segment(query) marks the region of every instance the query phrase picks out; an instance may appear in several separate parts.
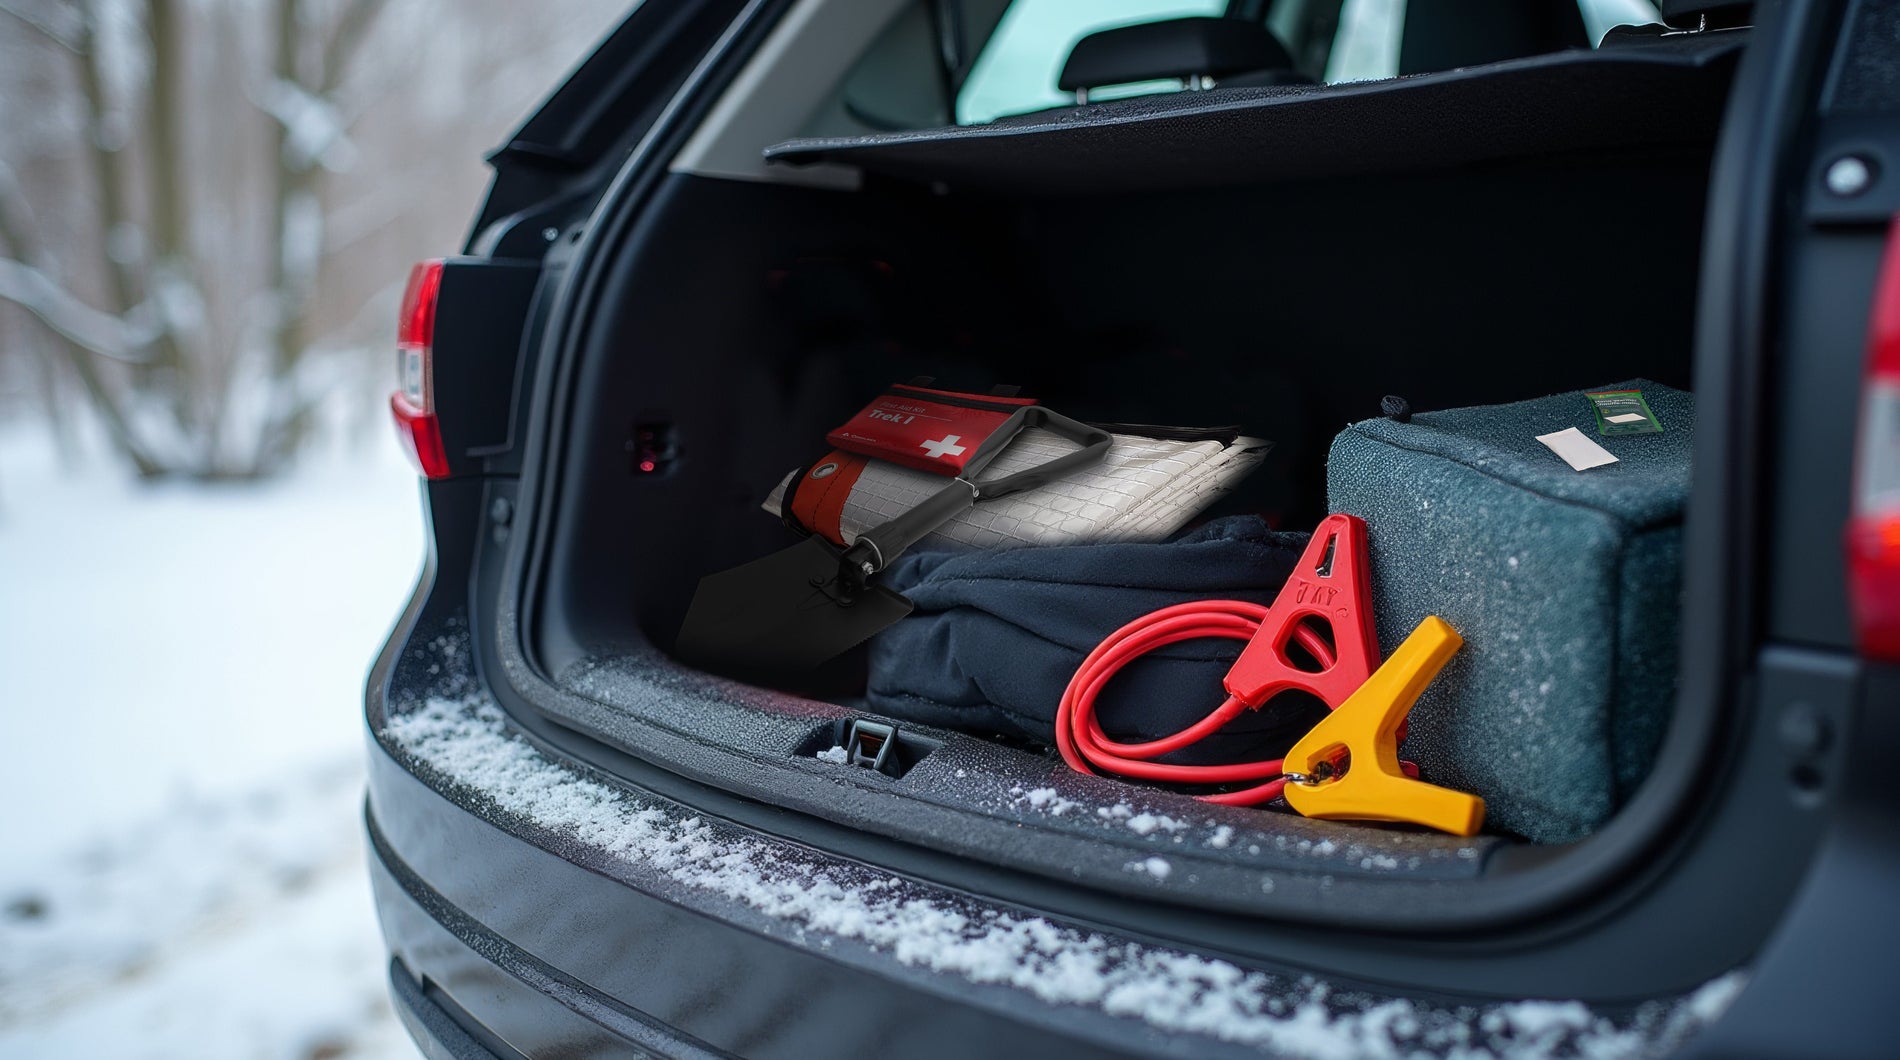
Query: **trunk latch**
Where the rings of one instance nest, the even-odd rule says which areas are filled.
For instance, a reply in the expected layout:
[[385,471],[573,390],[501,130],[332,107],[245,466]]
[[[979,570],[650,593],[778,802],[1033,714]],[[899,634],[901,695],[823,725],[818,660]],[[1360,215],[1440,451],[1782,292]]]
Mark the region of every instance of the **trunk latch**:
[[895,753],[898,742],[897,730],[893,725],[856,718],[848,726],[843,745],[846,751],[848,763],[867,768],[895,777],[901,773]]

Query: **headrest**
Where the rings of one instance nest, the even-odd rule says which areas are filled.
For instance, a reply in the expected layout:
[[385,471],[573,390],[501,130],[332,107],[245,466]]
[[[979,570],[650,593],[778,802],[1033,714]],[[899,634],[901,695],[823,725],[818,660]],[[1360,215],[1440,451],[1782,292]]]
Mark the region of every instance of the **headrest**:
[[1291,69],[1295,64],[1285,47],[1261,24],[1241,20],[1213,17],[1194,17],[1116,27],[1089,34],[1075,44],[1061,72],[1057,87],[1070,91],[1149,80],[1208,76],[1217,80],[1229,74],[1276,69]]
[[1406,0],[1398,73],[1402,75],[1446,70],[1590,46],[1590,41],[1576,0]]

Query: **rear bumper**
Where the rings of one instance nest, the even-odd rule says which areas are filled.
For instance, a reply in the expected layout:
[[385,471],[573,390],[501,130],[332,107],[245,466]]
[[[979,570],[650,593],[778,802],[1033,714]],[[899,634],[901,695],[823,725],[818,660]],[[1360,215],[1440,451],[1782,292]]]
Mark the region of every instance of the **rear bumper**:
[[1096,1010],[1051,1006],[1005,986],[984,986],[904,964],[891,950],[819,938],[730,903],[627,878],[634,864],[608,865],[595,852],[461,805],[426,783],[379,743],[372,743],[368,819],[376,906],[392,959],[392,992],[403,1019],[427,1055],[449,1057],[576,1055],[753,1056],[904,1055],[1225,1055],[1239,1052],[1207,1039],[1165,1035]]
[[502,1060],[502,1056],[481,1041],[446,1009],[428,996],[428,990],[404,969],[399,961],[391,960],[389,972],[391,1000],[400,1020],[423,1055],[430,1060]]
[[[1407,1000],[1381,989],[1097,928],[1095,917],[1052,914],[987,898],[987,888],[956,889],[832,851],[853,848],[791,812],[769,832],[714,815],[718,793],[664,795],[576,762],[518,726],[484,693],[468,657],[467,629],[452,624],[428,637],[393,641],[370,680],[368,825],[378,912],[392,958],[392,988],[406,1023],[430,1056],[656,1055],[677,1056],[1250,1056],[1391,1049],[1440,1052],[1447,1043],[1504,1048],[1516,1017],[1536,1017],[1549,1006]],[[1728,974],[1688,994],[1609,1012],[1570,1005],[1579,1033],[1649,1055],[1680,1044],[1723,1009],[1740,979]]]
[[527,952],[450,907],[389,852],[372,822],[371,878],[379,919],[393,954],[389,968],[391,998],[400,1019],[425,1056],[433,1060],[514,1060],[543,1055],[707,1057],[723,1055],[644,1015],[621,1010],[602,997],[558,975]]

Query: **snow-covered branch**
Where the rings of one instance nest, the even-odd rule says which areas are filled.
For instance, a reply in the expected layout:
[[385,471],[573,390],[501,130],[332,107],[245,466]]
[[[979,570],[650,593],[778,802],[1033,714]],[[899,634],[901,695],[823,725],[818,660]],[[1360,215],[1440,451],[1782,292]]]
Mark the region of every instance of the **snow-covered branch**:
[[[223,477],[263,474],[283,465],[379,343],[397,292],[381,291],[363,305],[366,268],[377,278],[400,275],[400,265],[380,261],[392,248],[452,241],[461,222],[428,197],[446,183],[457,187],[490,133],[471,134],[468,118],[516,110],[543,84],[568,57],[539,54],[536,42],[551,34],[580,50],[591,29],[501,0],[341,0],[0,0],[0,33],[21,38],[22,91],[0,101],[0,120],[50,128],[60,119],[83,122],[52,151],[15,175],[0,165],[0,301],[19,304],[31,341],[24,345],[59,385],[95,408],[139,473]],[[418,61],[462,85],[459,97],[394,91]],[[257,109],[263,127],[231,120],[227,102],[234,97]],[[372,150],[397,162],[373,175],[352,172]],[[603,18],[622,13],[614,0],[577,0]]]
[[0,242],[18,258],[0,257],[0,300],[11,301],[35,315],[53,331],[87,351],[118,360],[134,361],[155,336],[156,323],[144,305],[122,317],[96,309],[65,288],[53,275],[54,264],[35,234],[28,211],[29,203],[12,169],[0,162]]
[[345,171],[354,163],[355,148],[346,135],[347,123],[333,101],[289,79],[278,77],[256,94],[255,103],[285,129],[283,164],[293,170],[304,171],[318,165],[332,171]]
[[[76,54],[81,53],[85,46],[83,36],[79,26],[62,27],[35,13],[28,13],[12,2],[0,3],[0,13],[33,29],[46,39]],[[56,6],[55,10],[78,19],[82,17],[70,9]]]
[[135,362],[156,337],[159,329],[142,306],[123,318],[97,310],[67,290],[42,269],[8,258],[0,258],[0,298],[14,303],[31,312],[55,332],[91,352],[117,360]]

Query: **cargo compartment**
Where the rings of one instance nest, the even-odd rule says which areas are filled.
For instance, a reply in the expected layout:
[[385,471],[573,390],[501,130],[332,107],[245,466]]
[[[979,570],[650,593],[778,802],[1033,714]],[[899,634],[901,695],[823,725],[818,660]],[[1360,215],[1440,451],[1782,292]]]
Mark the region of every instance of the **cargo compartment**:
[[[1383,916],[1425,925],[1459,901],[1437,884],[1548,863],[1548,857],[1497,856],[1525,842],[1507,834],[1466,840],[1414,830],[1308,820],[1275,810],[1210,806],[1171,791],[1071,773],[1045,748],[874,717],[852,706],[863,685],[861,653],[780,688],[738,683],[681,666],[667,654],[699,578],[793,543],[759,503],[789,470],[824,452],[824,437],[888,384],[923,375],[973,391],[1009,383],[1069,416],[1092,422],[1238,426],[1275,444],[1263,465],[1216,510],[1257,513],[1279,528],[1310,529],[1327,513],[1327,448],[1346,424],[1378,415],[1387,394],[1420,411],[1496,404],[1638,378],[1693,392],[1690,354],[1708,167],[1737,42],[1702,42],[1585,70],[1605,53],[1548,57],[1386,83],[1102,105],[990,127],[783,145],[779,158],[858,166],[851,189],[670,172],[657,183],[629,237],[598,249],[599,293],[565,365],[552,509],[522,596],[520,665],[546,683],[536,705],[564,726],[660,767],[870,832],[1029,873],[1218,909],[1332,916],[1377,904]],[[1375,897],[1390,882],[1431,886],[1432,898],[1395,905]],[[756,767],[735,783],[732,755]],[[1287,871],[1312,884],[1275,887]]]

